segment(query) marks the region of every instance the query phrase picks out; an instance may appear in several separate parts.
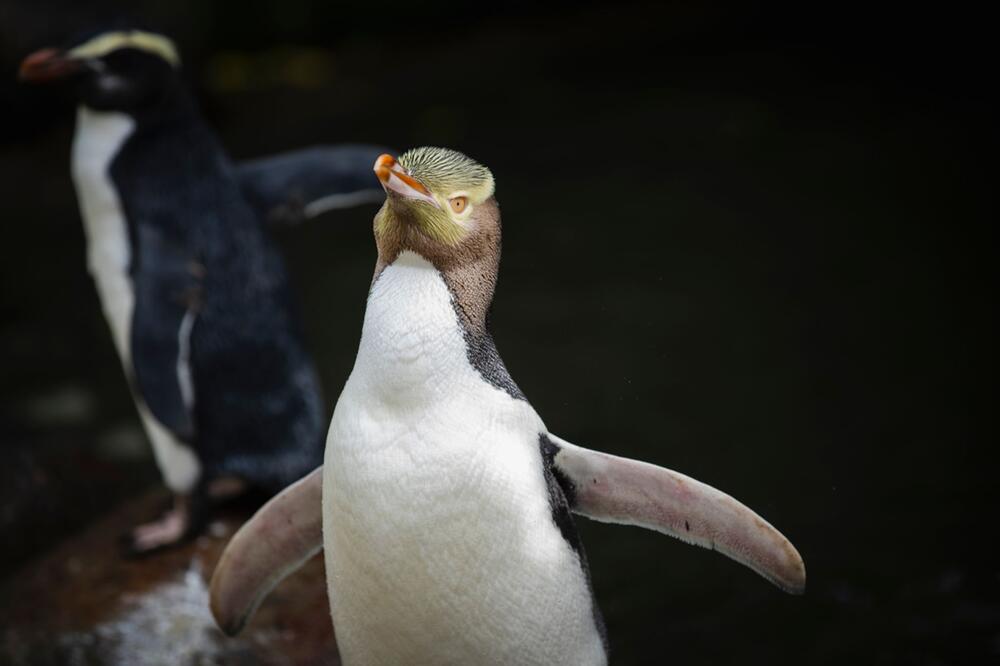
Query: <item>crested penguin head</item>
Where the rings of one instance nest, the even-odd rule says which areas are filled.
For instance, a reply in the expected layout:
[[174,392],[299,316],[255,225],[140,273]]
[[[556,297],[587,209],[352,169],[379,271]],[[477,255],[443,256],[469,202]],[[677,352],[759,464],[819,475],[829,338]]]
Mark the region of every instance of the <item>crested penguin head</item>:
[[432,242],[445,247],[457,247],[481,229],[483,223],[489,223],[493,216],[489,215],[490,201],[494,191],[493,177],[488,169],[461,153],[449,149],[433,147],[423,147],[407,151],[397,160],[389,155],[382,155],[377,159],[374,169],[387,194],[387,201],[376,227],[376,235],[383,235],[402,225],[408,225]]
[[19,68],[19,79],[34,83],[60,83],[69,87],[79,102],[95,110],[106,111],[138,112],[159,102],[173,86],[180,61],[176,47],[170,39],[160,34],[134,29],[115,29],[100,32],[75,41],[66,48],[44,48],[26,57]]
[[494,179],[489,169],[458,151],[437,147],[421,147],[406,152],[397,159],[384,153],[375,161],[374,170],[387,194],[386,201],[375,217],[374,229],[379,255],[375,278],[404,251],[415,252],[431,263],[440,273],[452,291],[466,324],[475,329],[485,330],[487,314],[493,297],[499,267],[501,232],[499,207],[494,196]]
[[381,248],[392,249],[393,245],[402,244],[401,249],[418,249],[410,246],[414,241],[434,253],[426,259],[446,259],[446,255],[459,253],[483,236],[499,231],[499,215],[495,200],[493,176],[488,169],[461,153],[446,148],[424,147],[407,151],[398,160],[387,154],[381,155],[376,161],[374,170],[387,194],[387,200],[375,219],[375,236]]

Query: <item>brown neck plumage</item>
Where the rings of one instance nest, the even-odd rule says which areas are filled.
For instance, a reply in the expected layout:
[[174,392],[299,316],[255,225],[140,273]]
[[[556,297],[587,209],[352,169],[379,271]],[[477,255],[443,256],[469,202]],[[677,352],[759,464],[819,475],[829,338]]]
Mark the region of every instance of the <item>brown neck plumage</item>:
[[463,320],[463,325],[472,332],[485,332],[487,317],[493,297],[498,274],[501,244],[501,233],[499,207],[493,197],[479,205],[470,221],[470,230],[457,246],[449,246],[430,238],[420,231],[414,222],[405,218],[405,208],[400,214],[388,201],[376,217],[376,227],[381,216],[392,215],[391,223],[381,225],[382,233],[376,233],[378,256],[373,279],[373,284],[388,265],[392,264],[403,251],[410,250],[420,255],[435,266],[452,293],[457,311]]

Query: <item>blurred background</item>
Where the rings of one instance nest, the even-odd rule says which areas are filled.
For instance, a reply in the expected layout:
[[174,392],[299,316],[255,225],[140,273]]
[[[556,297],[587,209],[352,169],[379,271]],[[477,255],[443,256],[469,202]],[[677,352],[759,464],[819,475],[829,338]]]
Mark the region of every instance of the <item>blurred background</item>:
[[[713,3],[507,3],[470,8],[457,3],[262,1],[85,3],[3,0],[0,9],[0,663],[316,663],[332,656],[320,573],[282,595],[243,645],[213,634],[201,596],[221,540],[144,564],[119,561],[112,538],[159,482],[85,264],[83,233],[68,172],[73,106],[55,90],[19,86],[14,73],[24,55],[124,14],[176,39],[201,108],[235,159],[315,144],[358,141],[406,147],[428,144],[458,148],[492,168],[504,217],[504,254],[493,318],[494,337],[509,369],[552,431],[576,443],[671,467],[729,492],[763,514],[796,544],[808,565],[807,595],[791,598],[731,561],[653,533],[579,521],[616,664],[966,664],[1000,659],[1000,566],[988,543],[1000,495],[986,453],[993,406],[993,239],[996,135],[985,18],[961,11],[836,6],[762,9]],[[375,254],[370,225],[376,206],[336,212],[279,233],[331,409],[355,355]],[[300,659],[292,648],[311,641],[325,644]]]

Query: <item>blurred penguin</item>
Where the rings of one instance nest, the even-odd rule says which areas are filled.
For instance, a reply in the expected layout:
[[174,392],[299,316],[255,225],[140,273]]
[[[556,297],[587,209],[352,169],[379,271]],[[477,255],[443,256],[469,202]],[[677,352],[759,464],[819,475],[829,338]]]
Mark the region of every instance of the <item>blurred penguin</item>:
[[317,376],[303,342],[283,262],[265,227],[267,221],[295,222],[331,209],[383,198],[369,164],[384,149],[359,145],[308,149],[234,166],[203,119],[179,75],[180,59],[174,43],[163,35],[132,29],[117,29],[90,35],[66,49],[44,49],[26,57],[20,68],[21,80],[64,85],[79,104],[70,165],[88,245],[88,265],[163,479],[174,495],[171,507],[154,521],[134,528],[124,539],[128,554],[148,553],[192,537],[204,526],[210,501],[251,488],[273,493],[321,464],[325,418]]

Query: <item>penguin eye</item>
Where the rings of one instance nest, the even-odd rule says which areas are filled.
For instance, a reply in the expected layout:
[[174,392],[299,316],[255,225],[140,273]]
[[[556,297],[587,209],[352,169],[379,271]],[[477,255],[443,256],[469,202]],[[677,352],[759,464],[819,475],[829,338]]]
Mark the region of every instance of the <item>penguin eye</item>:
[[468,198],[464,196],[459,196],[453,198],[449,200],[450,207],[454,213],[459,214],[463,212],[466,208],[468,204]]

